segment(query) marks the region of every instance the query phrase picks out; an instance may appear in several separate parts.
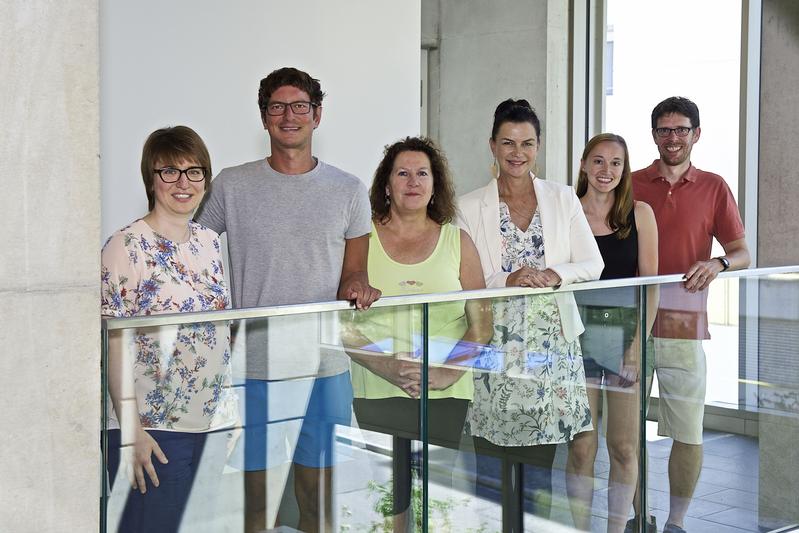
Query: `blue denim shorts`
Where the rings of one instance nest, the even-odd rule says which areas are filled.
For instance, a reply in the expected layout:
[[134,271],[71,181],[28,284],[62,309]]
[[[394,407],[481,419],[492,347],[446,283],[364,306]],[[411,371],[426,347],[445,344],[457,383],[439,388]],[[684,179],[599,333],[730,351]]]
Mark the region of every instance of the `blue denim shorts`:
[[290,462],[310,467],[320,468],[335,465],[335,438],[336,426],[349,426],[352,418],[352,389],[349,371],[335,376],[279,381],[246,379],[239,403],[244,423],[243,444],[240,440],[230,460],[232,466],[248,471],[257,471],[271,468]]

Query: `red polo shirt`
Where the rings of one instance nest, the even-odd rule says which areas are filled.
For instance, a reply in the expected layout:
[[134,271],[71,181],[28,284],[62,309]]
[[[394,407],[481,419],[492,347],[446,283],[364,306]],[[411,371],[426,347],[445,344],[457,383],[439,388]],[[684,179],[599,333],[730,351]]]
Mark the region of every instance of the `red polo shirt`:
[[[745,237],[744,227],[736,203],[726,182],[718,175],[700,170],[691,165],[684,175],[672,186],[658,171],[658,159],[649,166],[632,174],[634,198],[647,203],[653,208],[658,228],[659,250],[659,264],[658,273],[662,275],[685,273],[695,262],[710,259],[713,236],[723,245]],[[692,294],[688,293],[681,283],[662,286],[659,310],[653,332],[658,337],[690,339],[709,338],[706,309],[707,291]]]

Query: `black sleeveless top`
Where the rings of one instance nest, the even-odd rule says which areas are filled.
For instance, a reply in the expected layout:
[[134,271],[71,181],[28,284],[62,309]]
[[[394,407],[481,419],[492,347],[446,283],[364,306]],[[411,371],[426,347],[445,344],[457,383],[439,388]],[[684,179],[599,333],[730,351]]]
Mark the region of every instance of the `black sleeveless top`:
[[638,239],[633,208],[628,217],[631,224],[631,230],[627,238],[621,240],[617,238],[616,232],[608,235],[595,236],[605,266],[599,279],[617,279],[637,276],[638,264]]

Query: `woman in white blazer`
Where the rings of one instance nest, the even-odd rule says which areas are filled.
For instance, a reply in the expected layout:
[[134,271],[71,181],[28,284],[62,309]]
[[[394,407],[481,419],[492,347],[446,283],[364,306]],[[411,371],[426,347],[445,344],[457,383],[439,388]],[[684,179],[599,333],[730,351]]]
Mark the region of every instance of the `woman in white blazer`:
[[[524,456],[546,472],[550,473],[556,444],[572,440],[576,434],[592,428],[580,348],[577,337],[584,330],[571,292],[494,299],[494,351],[476,363],[474,398],[469,414],[469,423],[477,450],[492,447],[533,447]],[[470,235],[478,250],[487,286],[557,287],[578,281],[598,279],[604,266],[600,253],[579,201],[571,187],[544,181],[533,174],[540,143],[540,121],[528,101],[508,99],[497,106],[489,145],[495,158],[496,177],[485,186],[460,198],[457,223]],[[537,514],[548,515],[548,509],[538,509]]]

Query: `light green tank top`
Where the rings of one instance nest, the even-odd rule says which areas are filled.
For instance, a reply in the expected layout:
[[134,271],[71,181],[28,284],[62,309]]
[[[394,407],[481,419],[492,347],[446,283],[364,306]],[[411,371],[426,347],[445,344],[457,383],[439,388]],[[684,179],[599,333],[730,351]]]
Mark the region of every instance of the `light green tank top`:
[[[451,224],[442,225],[438,242],[432,254],[423,261],[412,265],[398,263],[389,257],[383,248],[373,224],[369,245],[368,270],[370,284],[382,291],[383,296],[389,296],[457,291],[462,290],[460,279],[460,229]],[[355,314],[354,320],[360,332],[381,349],[387,358],[397,352],[416,352],[421,359],[422,341],[422,306],[418,305],[375,309],[362,313]],[[445,362],[448,354],[467,330],[463,301],[430,304],[428,312],[430,342],[429,349],[429,361],[433,364]],[[394,397],[409,397],[404,391],[353,361],[352,366],[352,384],[355,397],[374,399]],[[429,392],[429,398],[472,398],[473,384],[471,373],[467,370],[464,375],[447,389]]]

